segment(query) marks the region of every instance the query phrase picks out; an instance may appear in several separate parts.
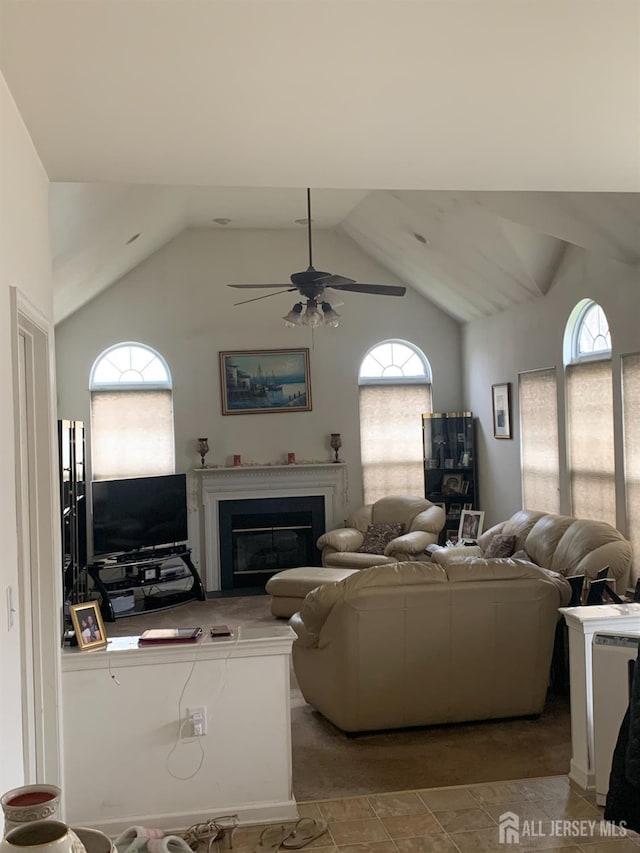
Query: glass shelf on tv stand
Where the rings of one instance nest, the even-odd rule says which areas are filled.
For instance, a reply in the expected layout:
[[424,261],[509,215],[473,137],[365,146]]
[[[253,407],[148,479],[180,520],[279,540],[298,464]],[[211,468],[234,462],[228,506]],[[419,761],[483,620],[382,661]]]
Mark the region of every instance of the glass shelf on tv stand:
[[[192,600],[205,600],[206,596],[201,579],[190,558],[191,550],[184,544],[175,547],[141,551],[90,564],[89,573],[93,581],[95,590],[99,593],[102,614],[105,621],[114,621],[118,618],[171,608]],[[122,609],[114,606],[127,593],[131,594],[132,604]],[[191,585],[185,589],[167,589],[167,585],[191,580]],[[182,564],[161,568],[171,560],[180,560]],[[135,590],[141,591],[143,595],[136,595]],[[112,577],[120,571],[120,577]],[[108,572],[111,577],[103,577]]]

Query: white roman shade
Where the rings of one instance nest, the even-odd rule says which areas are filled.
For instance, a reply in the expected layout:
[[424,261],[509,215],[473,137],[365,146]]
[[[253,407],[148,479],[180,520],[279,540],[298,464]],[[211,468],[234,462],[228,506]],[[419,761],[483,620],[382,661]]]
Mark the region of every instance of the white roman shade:
[[431,385],[423,384],[360,385],[360,413],[361,453],[365,505],[383,497],[396,494],[424,496],[423,448],[422,439],[422,414],[431,411]]
[[522,495],[523,508],[556,513],[560,513],[559,470],[559,448],[556,369],[550,368],[519,374],[519,395]]
[[92,479],[114,479],[138,476],[151,476],[175,473],[172,393],[171,389],[139,389],[95,391],[91,392],[92,454]]
[[632,571],[635,578],[640,577],[640,406],[640,354],[622,356],[622,379],[625,477],[626,491],[626,530],[633,547],[633,562]]
[[607,359],[569,365],[566,370],[567,382],[568,442],[572,514],[580,518],[602,520],[616,526],[612,375],[611,361]]

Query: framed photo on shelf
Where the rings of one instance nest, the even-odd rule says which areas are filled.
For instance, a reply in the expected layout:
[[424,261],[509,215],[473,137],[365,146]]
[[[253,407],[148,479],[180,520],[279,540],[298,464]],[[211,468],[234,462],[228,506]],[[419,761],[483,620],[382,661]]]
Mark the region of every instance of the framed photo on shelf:
[[98,603],[94,600],[82,603],[70,605],[69,610],[78,645],[81,650],[107,647],[107,638]]
[[299,412],[312,410],[309,359],[309,348],[242,351],[227,351],[219,353],[222,406],[222,415],[230,415]]
[[458,532],[458,539],[461,541],[477,540],[482,532],[485,511],[467,510],[462,510]]
[[472,510],[473,508],[473,507],[472,503],[468,502],[470,503],[464,503],[463,508],[463,510]]
[[446,541],[457,545],[458,539],[458,530],[454,529],[447,529],[445,535]]
[[444,474],[442,478],[442,484],[441,488],[442,494],[448,495],[461,494],[464,480],[463,475],[459,473],[453,474]]
[[511,414],[511,383],[492,384],[492,397],[493,427],[494,437],[500,439],[512,439]]
[[452,503],[449,508],[449,518],[459,518],[461,514],[462,510],[462,504]]

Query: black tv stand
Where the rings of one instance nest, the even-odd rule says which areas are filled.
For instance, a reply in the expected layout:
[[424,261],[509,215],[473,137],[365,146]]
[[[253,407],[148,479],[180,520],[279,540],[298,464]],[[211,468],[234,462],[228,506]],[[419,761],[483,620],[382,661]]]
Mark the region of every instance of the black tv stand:
[[[89,574],[100,597],[101,610],[104,620],[113,622],[118,618],[174,607],[192,600],[205,600],[206,596],[201,579],[190,557],[191,549],[183,544],[172,547],[139,550],[90,564],[88,568]],[[190,581],[189,585],[181,589],[170,588],[170,585],[181,581]]]

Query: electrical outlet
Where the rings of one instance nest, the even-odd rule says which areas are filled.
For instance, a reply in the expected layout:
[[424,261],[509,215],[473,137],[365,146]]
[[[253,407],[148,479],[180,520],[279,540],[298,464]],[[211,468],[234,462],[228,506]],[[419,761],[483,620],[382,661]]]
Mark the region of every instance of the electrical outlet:
[[205,707],[197,707],[195,708],[188,709],[188,720],[190,721],[192,728],[192,735],[195,737],[200,737],[207,734],[207,716]]

